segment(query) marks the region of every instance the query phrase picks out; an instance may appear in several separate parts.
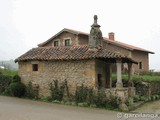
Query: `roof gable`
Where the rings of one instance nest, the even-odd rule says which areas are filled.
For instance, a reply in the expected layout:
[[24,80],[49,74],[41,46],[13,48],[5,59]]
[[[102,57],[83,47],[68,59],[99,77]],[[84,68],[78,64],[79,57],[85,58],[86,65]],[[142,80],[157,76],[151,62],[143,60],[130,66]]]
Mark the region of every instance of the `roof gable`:
[[83,34],[81,35],[87,35],[88,37],[89,34],[82,32],[78,31],[65,28],[63,29],[59,32],[50,38],[46,41],[37,45],[40,47],[42,47],[49,42],[64,32],[67,32],[77,35]]

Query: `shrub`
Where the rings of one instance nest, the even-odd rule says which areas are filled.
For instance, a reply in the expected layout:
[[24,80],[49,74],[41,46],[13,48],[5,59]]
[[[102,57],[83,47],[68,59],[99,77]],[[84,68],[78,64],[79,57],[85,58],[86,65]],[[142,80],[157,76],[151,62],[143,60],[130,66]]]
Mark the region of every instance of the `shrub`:
[[50,88],[51,92],[51,96],[52,100],[56,100],[61,101],[63,100],[64,91],[65,85],[63,82],[59,87],[58,80],[53,80],[53,85],[51,82],[51,87]]
[[14,75],[16,76],[13,76],[13,78],[12,82],[20,82],[21,80],[21,79],[18,75]]
[[156,100],[156,96],[154,95],[152,96],[151,97],[152,101]]
[[13,96],[20,97],[24,96],[25,92],[25,85],[19,82],[14,82],[10,84],[9,87],[11,91],[11,93]]
[[88,88],[87,98],[87,102],[90,106],[90,104],[94,104],[94,100],[95,94],[94,90],[91,88],[89,90]]
[[159,99],[159,95],[156,95],[156,99]]
[[134,103],[134,99],[130,97],[130,99],[129,97],[126,101],[126,105],[130,106],[131,105]]
[[87,101],[87,92],[88,90],[86,86],[85,88],[83,84],[79,87],[77,87],[75,97],[76,102],[78,103],[82,103]]
[[43,97],[39,99],[42,101],[47,102],[51,101],[51,98],[49,97]]
[[88,103],[84,103],[86,102],[82,103],[78,103],[78,106],[83,107],[88,107]]
[[25,96],[32,99],[38,99],[39,93],[39,86],[36,86],[34,89],[32,83],[33,82],[29,81],[26,87],[26,92]]
[[13,78],[13,79],[10,85],[9,84],[9,88],[11,95],[18,97],[21,97],[25,95],[25,85],[19,81],[21,80],[19,76],[17,75],[16,74]]
[[133,97],[134,102],[138,102],[140,99],[141,98],[137,95]]
[[12,80],[12,77],[10,76],[4,75],[0,75],[0,94],[7,94],[8,96],[9,93],[9,89],[8,91],[9,87],[9,86]]
[[110,95],[110,96],[109,100],[106,101],[108,105],[108,106],[105,107],[108,108],[113,109],[118,108],[118,106],[120,102],[120,98],[118,98],[118,97],[111,94]]
[[149,102],[148,96],[140,96],[140,100],[143,101],[147,102],[148,100]]
[[97,94],[94,98],[94,102],[97,107],[106,107],[106,95],[104,90],[102,89],[100,90],[99,90]]

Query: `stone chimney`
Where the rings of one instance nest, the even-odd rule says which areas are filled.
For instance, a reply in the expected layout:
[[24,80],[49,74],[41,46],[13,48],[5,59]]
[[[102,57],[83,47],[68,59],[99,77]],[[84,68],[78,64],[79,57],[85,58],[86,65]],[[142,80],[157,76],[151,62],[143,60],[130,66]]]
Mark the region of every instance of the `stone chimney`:
[[114,34],[115,33],[111,32],[108,34],[110,40],[116,40],[114,38]]

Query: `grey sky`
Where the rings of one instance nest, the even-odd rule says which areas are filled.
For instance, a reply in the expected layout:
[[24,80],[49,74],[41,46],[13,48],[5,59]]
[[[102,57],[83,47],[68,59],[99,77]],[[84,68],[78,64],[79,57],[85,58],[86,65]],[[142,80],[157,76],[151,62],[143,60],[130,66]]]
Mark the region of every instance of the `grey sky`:
[[109,32],[114,32],[116,40],[140,47],[155,52],[156,54],[150,56],[150,69],[160,70],[160,55],[159,51],[160,39],[160,17],[159,13],[160,9],[160,4],[159,0],[98,0],[100,1],[94,0],[0,0],[0,56],[0,60],[16,59],[16,58],[30,49],[37,46],[40,43],[48,39],[58,32],[64,28],[68,28],[86,32],[89,34],[90,26],[93,22],[93,15],[96,14],[98,15],[98,22],[101,26],[101,29],[103,33],[103,36],[107,37]]

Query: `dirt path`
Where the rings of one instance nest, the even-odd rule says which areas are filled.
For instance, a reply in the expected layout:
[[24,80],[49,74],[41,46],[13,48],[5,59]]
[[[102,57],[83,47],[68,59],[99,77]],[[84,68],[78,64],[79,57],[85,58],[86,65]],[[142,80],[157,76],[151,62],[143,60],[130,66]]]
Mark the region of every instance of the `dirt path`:
[[129,113],[124,113],[113,111],[99,109],[87,108],[78,107],[63,105],[48,103],[35,101],[17,98],[0,96],[0,120],[152,120],[160,120],[160,116],[159,118],[153,116],[147,117],[138,117],[137,119],[137,115],[141,115],[141,113],[153,113],[153,115],[158,114],[160,114],[160,101],[157,101],[152,103],[148,103],[137,109],[136,110]]
[[61,105],[49,103],[40,102],[22,99],[15,98],[9,97],[0,96],[0,120],[117,120],[117,112],[113,111],[96,109],[84,108],[71,106]]
[[147,113],[151,113],[160,114],[160,100],[152,102],[150,102],[145,104],[138,108],[139,109],[134,110],[134,112],[138,112],[141,113],[139,112]]

